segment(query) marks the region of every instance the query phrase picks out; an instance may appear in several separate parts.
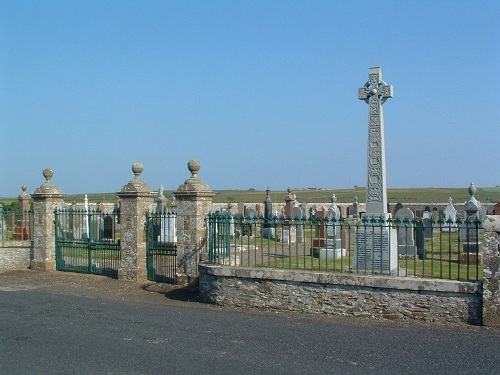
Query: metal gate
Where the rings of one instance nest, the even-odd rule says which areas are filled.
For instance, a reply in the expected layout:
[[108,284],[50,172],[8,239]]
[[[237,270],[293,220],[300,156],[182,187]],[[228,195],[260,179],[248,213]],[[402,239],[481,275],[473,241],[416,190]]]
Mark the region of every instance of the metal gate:
[[147,232],[147,274],[148,280],[157,282],[172,283],[176,283],[177,259],[176,213],[148,213],[146,222]]
[[119,211],[114,211],[110,213],[106,213],[96,210],[83,210],[64,209],[55,211],[56,247],[56,270],[108,275],[117,277],[120,259],[120,234]]

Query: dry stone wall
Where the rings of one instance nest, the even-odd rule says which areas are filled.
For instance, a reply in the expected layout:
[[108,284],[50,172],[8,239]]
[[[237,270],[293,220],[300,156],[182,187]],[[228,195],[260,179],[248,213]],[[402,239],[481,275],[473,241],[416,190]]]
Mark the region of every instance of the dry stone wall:
[[205,301],[221,305],[276,310],[296,311],[296,312],[397,320],[413,320],[444,323],[467,324],[481,324],[482,310],[481,283],[395,277],[327,273],[304,271],[276,270],[267,270],[209,265],[205,264],[200,266],[199,286],[201,298]]

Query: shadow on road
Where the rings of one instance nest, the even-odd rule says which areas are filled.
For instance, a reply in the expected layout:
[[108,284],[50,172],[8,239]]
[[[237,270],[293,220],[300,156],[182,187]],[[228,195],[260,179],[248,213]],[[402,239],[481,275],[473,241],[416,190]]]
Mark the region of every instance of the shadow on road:
[[169,284],[155,283],[149,283],[141,286],[142,289],[146,291],[161,294],[167,298],[171,300],[187,302],[199,302],[198,289],[196,286],[191,286],[181,287]]

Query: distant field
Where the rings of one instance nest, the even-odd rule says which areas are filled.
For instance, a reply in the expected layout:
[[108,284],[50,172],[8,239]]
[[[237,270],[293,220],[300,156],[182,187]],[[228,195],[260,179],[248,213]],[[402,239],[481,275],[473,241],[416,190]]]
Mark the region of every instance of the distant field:
[[[468,188],[417,188],[413,189],[388,189],[388,203],[446,203],[451,196],[455,204],[462,203],[469,199]],[[332,194],[336,195],[338,203],[350,203],[354,201],[354,197],[357,196],[359,203],[365,203],[366,190],[359,188],[357,189],[313,190],[294,190],[298,202],[328,203]],[[249,203],[262,203],[266,196],[266,191],[244,190],[217,190],[214,199],[214,203],[236,203],[240,202]],[[500,186],[498,187],[477,188],[476,198],[480,201],[486,203],[493,203],[500,202]],[[88,195],[89,202],[96,203],[117,202],[118,198],[116,193],[97,193]],[[283,190],[281,191],[271,191],[271,198],[274,203],[283,202],[287,192]],[[80,203],[84,201],[84,194],[78,194],[76,195],[67,195],[65,199],[67,203],[75,202]],[[0,202],[7,205],[17,200],[14,196],[7,198],[0,198]],[[164,191],[165,195],[168,199],[172,199],[172,191]]]

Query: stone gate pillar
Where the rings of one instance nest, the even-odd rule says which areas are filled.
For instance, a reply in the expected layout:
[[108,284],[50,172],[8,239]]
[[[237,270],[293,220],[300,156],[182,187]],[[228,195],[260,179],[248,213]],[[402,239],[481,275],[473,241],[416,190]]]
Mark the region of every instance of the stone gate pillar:
[[51,181],[53,174],[52,169],[48,168],[43,171],[43,175],[46,180],[32,195],[34,203],[33,212],[34,210],[33,258],[31,269],[43,271],[56,271],[55,250],[55,210],[63,207],[65,194],[56,186]]
[[493,327],[500,327],[500,216],[487,216],[484,225],[485,229],[484,234],[483,269],[483,325]]
[[190,282],[197,278],[198,272],[197,268],[200,256],[200,251],[203,247],[206,240],[206,232],[205,219],[210,210],[213,196],[215,195],[207,184],[196,176],[200,168],[200,163],[195,160],[190,160],[188,164],[188,168],[192,176],[183,183],[174,193],[177,203],[177,235],[178,283]]
[[146,214],[147,210],[153,208],[155,195],[150,186],[145,183],[140,177],[144,166],[140,163],[133,163],[132,170],[135,176],[129,183],[125,185],[118,195],[121,200],[120,209],[120,218],[121,230],[120,241],[121,255],[118,273],[118,279],[136,281],[147,281],[146,251],[147,240],[145,226]]

